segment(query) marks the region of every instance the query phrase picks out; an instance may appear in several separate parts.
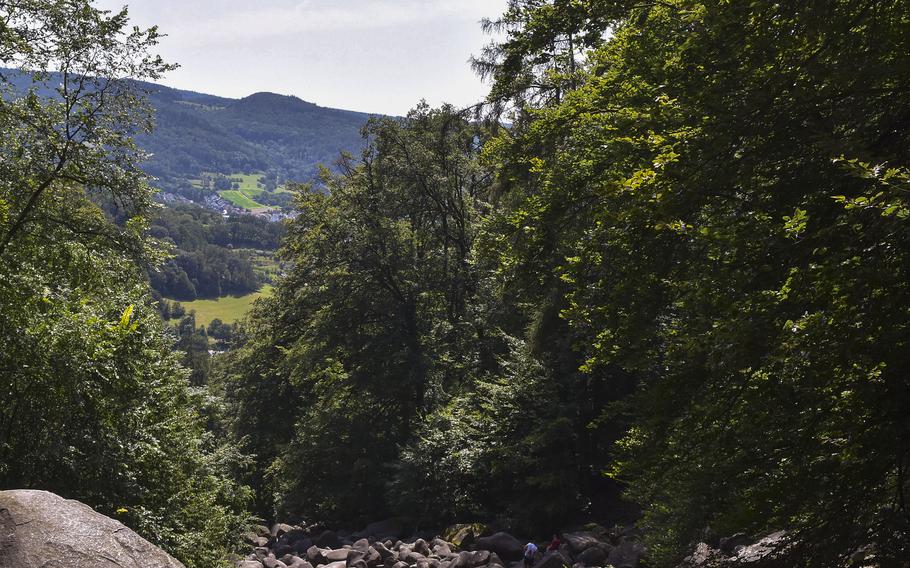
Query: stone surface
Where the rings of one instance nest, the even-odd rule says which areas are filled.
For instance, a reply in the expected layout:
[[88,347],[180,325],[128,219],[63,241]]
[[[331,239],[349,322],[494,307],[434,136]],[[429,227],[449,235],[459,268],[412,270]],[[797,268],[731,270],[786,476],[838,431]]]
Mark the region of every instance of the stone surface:
[[380,540],[401,538],[405,534],[404,523],[399,519],[392,518],[370,524],[353,536],[358,538],[368,538],[372,540]]
[[787,536],[785,531],[778,531],[768,535],[757,542],[748,546],[744,546],[738,549],[735,559],[739,563],[754,563],[771,558],[776,554],[785,549]]
[[499,532],[489,536],[476,539],[476,548],[497,553],[503,560],[518,560],[522,558],[523,554],[524,544],[513,536],[504,532]]
[[577,555],[575,559],[586,566],[603,566],[610,552],[611,548],[607,545],[603,543],[599,543],[595,545],[587,548]]
[[7,568],[51,567],[56,568],[91,568],[113,566],[124,568],[184,568],[181,563],[119,522],[95,511],[86,505],[74,500],[67,500],[50,492],[33,490],[0,491],[0,566]]
[[573,564],[559,552],[551,552],[544,555],[542,559],[535,563],[534,568],[562,568]]
[[644,547],[641,543],[634,541],[625,541],[613,548],[609,554],[607,563],[612,565],[616,568],[637,568],[638,566],[640,557],[644,554]]
[[319,548],[331,548],[333,549],[342,547],[342,543],[338,535],[334,531],[326,530],[318,537],[315,543]]
[[567,545],[572,555],[576,555],[591,547],[601,543],[601,540],[599,539],[593,534],[589,532],[575,532],[573,533],[565,533],[563,536],[563,540]]

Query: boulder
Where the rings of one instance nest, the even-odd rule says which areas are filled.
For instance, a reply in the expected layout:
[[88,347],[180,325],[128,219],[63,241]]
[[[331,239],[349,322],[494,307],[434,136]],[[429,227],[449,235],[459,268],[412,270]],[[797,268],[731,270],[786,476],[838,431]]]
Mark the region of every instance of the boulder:
[[[277,538],[277,543],[292,546],[298,542],[310,540],[304,530],[299,528],[293,528],[293,529],[282,534]],[[311,541],[304,549],[305,551],[312,543]]]
[[576,556],[585,550],[602,542],[597,536],[590,532],[575,532],[573,533],[565,533],[563,536],[563,540],[568,547],[572,556]]
[[397,539],[402,537],[405,533],[404,523],[401,519],[393,518],[392,518],[369,524],[362,530],[352,535],[355,538],[367,538],[380,541],[388,539]]
[[33,490],[0,491],[0,565],[4,568],[28,568],[42,566],[64,568],[117,565],[123,568],[183,568],[182,564],[119,522],[95,511],[86,505],[74,500],[68,500],[49,492]]
[[363,552],[365,552],[371,547],[369,542],[366,538],[362,538],[355,541],[352,545],[352,549]]
[[449,564],[449,568],[470,568],[474,565],[473,562],[473,552],[467,551],[462,551],[455,556]]
[[387,545],[381,542],[377,542],[372,546],[379,554],[382,560],[386,565],[390,565],[389,559],[394,556],[397,562],[397,554],[391,551],[387,546]]
[[438,538],[433,540],[432,545],[432,553],[442,558],[448,558],[454,555],[453,554],[450,544]]
[[644,554],[644,546],[639,542],[630,540],[626,540],[610,550],[608,557],[607,563],[612,565],[616,568],[637,568],[638,566],[640,557]]
[[453,549],[465,550],[475,542],[476,536],[483,533],[485,526],[476,522],[475,524],[457,524],[449,527],[443,531],[443,538],[454,546]]
[[317,565],[325,563],[325,559],[322,553],[323,553],[322,549],[313,544],[306,552],[306,556],[308,561],[315,565]]
[[571,561],[558,552],[549,552],[544,555],[541,560],[534,564],[534,568],[564,568],[572,565]]
[[288,568],[313,568],[312,564],[302,558],[296,557],[292,562],[288,564]]
[[430,548],[427,542],[424,539],[420,538],[413,543],[412,548],[414,551],[419,553],[425,556],[429,556],[431,553]]
[[720,568],[728,565],[729,563],[727,559],[723,554],[706,543],[700,542],[696,547],[693,553],[689,556],[685,558],[677,568]]
[[414,565],[421,561],[428,559],[424,555],[417,552],[403,547],[402,552],[399,553],[399,558],[410,565]]
[[755,563],[772,558],[786,548],[787,544],[787,535],[785,531],[778,531],[768,535],[757,542],[753,544],[739,548],[736,554],[735,558],[738,563]]
[[341,561],[347,561],[348,558],[352,551],[351,549],[341,548],[331,550],[325,550],[321,551],[323,556],[329,563]]
[[477,550],[472,553],[472,562],[473,566],[485,566],[490,562],[491,554],[488,550]]
[[271,537],[271,531],[268,526],[262,525],[256,525],[252,528],[257,534],[258,536]]
[[329,548],[334,549],[341,548],[342,544],[341,540],[335,532],[328,530],[326,530],[318,537],[315,543],[319,548]]
[[597,543],[599,544],[587,548],[577,555],[575,559],[579,562],[586,566],[603,566],[611,551],[611,547],[604,543]]
[[336,562],[332,562],[325,565],[325,568],[346,568],[346,561],[334,561]]
[[307,552],[311,546],[313,546],[311,539],[307,538],[302,538],[291,543],[290,545],[292,553],[302,557],[306,556]]
[[718,547],[720,551],[728,555],[735,554],[736,550],[739,546],[746,546],[752,544],[753,540],[749,538],[743,533],[737,533],[728,537],[720,538]]
[[505,560],[518,560],[522,558],[523,554],[524,544],[513,536],[504,532],[499,532],[490,536],[477,539],[475,544],[477,549],[486,550],[497,553],[499,557]]
[[270,536],[274,538],[278,538],[294,530],[294,527],[283,523],[277,523],[271,527],[270,532]]
[[263,568],[263,564],[257,560],[243,560],[236,563],[236,568]]
[[266,559],[263,563],[265,568],[288,568],[286,564],[282,561],[278,560],[272,556]]

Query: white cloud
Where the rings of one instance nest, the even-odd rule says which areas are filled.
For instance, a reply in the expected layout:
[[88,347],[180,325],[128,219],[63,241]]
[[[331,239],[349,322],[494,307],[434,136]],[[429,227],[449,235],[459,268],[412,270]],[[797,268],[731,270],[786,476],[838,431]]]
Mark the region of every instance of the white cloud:
[[200,21],[185,18],[173,20],[163,27],[173,43],[184,45],[206,45],[277,37],[311,32],[350,31],[412,25],[443,19],[469,20],[475,22],[490,14],[491,2],[487,0],[398,0],[394,1],[364,0],[333,1],[329,0],[303,0],[290,5],[275,5],[226,11],[213,10],[207,19]]

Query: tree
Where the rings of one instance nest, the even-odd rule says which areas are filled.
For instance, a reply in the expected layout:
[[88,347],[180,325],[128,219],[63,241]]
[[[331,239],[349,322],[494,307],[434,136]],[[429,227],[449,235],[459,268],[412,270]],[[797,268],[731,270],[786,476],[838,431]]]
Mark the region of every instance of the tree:
[[789,529],[788,566],[836,566],[862,546],[874,543],[882,565],[908,556],[906,420],[910,398],[903,375],[907,362],[905,175],[908,153],[905,95],[908,50],[903,3],[862,1],[716,4],[680,0],[632,6],[616,23],[609,40],[591,54],[582,86],[537,110],[494,147],[506,188],[483,238],[498,255],[502,278],[517,292],[533,289],[536,273],[555,271],[567,302],[558,312],[572,327],[585,374],[631,375],[641,388],[632,400],[637,420],[622,443],[623,457],[607,470],[631,484],[629,494],[643,504],[652,553],[659,565],[671,565],[707,530],[720,534]]
[[[3,141],[0,165],[3,182],[0,186],[0,258],[6,255],[11,245],[36,224],[57,224],[73,235],[103,233],[122,246],[137,247],[138,216],[150,206],[152,192],[138,163],[142,157],[131,137],[151,128],[151,115],[131,80],[155,79],[172,67],[150,52],[159,39],[156,28],[122,33],[127,23],[126,10],[112,15],[93,8],[90,1],[25,1],[0,4],[0,18],[3,22],[0,40],[0,63],[21,69],[0,76],[0,135]],[[87,187],[120,208],[124,218],[137,217],[136,223],[117,226],[67,207],[67,191],[74,186]]]
[[180,366],[154,306],[140,265],[155,263],[164,255],[155,242],[143,235],[153,196],[131,136],[150,127],[150,116],[133,79],[154,78],[171,67],[150,53],[156,42],[156,29],[126,31],[126,10],[113,14],[98,10],[85,0],[40,1],[0,2],[0,62],[20,69],[3,74],[0,102],[0,340],[0,488],[43,488],[80,500],[124,522],[192,567],[217,565],[234,548],[244,524],[248,490],[231,479],[231,469],[241,457],[206,433],[199,408],[206,401],[202,392],[188,389],[186,370]]
[[[231,382],[239,405],[237,432],[275,463],[269,470],[280,485],[267,487],[265,471],[260,474],[262,506],[271,507],[269,493],[276,493],[280,510],[328,521],[351,521],[385,513],[383,469],[396,458],[394,448],[408,436],[416,416],[432,402],[433,393],[461,381],[461,367],[470,365],[473,348],[466,348],[465,338],[478,336],[468,310],[477,282],[470,262],[476,206],[488,183],[477,163],[479,129],[448,107],[433,111],[422,104],[404,120],[374,119],[364,128],[369,145],[358,159],[343,157],[337,176],[324,171],[325,193],[301,188],[297,197],[298,216],[290,225],[282,256],[293,266],[272,297],[254,310],[251,338],[240,352],[239,375]],[[270,415],[283,413],[263,409],[291,407],[295,420],[276,425]]]

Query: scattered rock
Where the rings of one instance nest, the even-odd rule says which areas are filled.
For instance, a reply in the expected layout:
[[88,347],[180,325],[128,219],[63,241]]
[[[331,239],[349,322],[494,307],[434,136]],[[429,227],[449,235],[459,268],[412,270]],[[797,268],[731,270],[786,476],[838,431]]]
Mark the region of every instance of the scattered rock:
[[339,548],[332,550],[322,550],[322,555],[329,563],[341,561],[343,562],[347,560],[352,550],[344,548]]
[[426,557],[431,554],[430,548],[428,544],[424,539],[420,538],[413,543],[412,548],[414,551],[419,553]]

